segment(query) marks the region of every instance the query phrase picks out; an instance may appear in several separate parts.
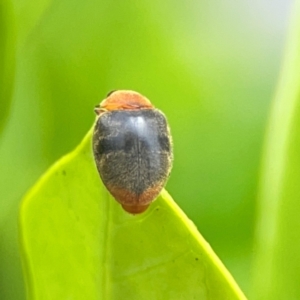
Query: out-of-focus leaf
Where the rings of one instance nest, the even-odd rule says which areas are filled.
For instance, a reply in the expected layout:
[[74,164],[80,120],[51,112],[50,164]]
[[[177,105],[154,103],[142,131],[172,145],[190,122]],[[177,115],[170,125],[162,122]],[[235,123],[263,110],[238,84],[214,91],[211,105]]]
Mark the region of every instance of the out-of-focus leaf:
[[295,13],[291,27],[291,33],[286,55],[282,78],[274,104],[269,127],[261,186],[261,192],[259,206],[259,220],[257,229],[258,241],[258,248],[254,272],[254,299],[263,300],[300,299],[300,220],[300,115],[300,5],[299,0],[293,9]]
[[55,299],[103,299],[107,300],[112,299],[218,299],[223,300],[246,299],[231,276],[191,222],[173,201],[165,190],[144,214],[134,216],[124,212],[119,204],[110,196],[101,183],[95,167],[91,151],[91,131],[77,149],[57,162],[30,191],[22,203],[20,219],[21,241],[28,287],[28,295],[30,300]]
[[0,134],[2,130],[7,117],[11,101],[13,83],[15,60],[15,40],[13,18],[13,14],[11,2],[7,0],[2,0],[0,3],[0,107]]

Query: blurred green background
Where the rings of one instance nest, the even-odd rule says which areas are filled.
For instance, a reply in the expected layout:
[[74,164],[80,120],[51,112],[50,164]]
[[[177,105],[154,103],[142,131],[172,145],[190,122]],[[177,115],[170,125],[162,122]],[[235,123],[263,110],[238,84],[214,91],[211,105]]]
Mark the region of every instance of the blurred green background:
[[2,0],[0,6],[0,224],[0,300],[25,300],[18,244],[17,217],[20,199],[41,174],[57,159],[74,148],[94,122],[93,108],[111,89],[132,89],[144,94],[167,115],[173,133],[175,152],[174,168],[167,189],[180,206],[193,221],[227,267],[247,295],[250,289],[256,199],[264,134],[271,102],[277,82],[283,54],[291,1],[246,1],[221,0],[185,1],[131,0],[127,1],[23,0]]

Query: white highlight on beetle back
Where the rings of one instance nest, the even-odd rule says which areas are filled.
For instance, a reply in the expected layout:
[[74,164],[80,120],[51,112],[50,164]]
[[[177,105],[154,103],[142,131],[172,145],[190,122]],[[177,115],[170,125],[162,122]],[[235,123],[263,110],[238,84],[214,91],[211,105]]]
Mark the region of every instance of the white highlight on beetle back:
[[147,126],[143,117],[139,116],[134,118],[129,118],[131,119],[130,121],[134,127],[140,129],[138,130],[139,136],[139,137],[143,138],[143,137],[147,138],[149,131]]

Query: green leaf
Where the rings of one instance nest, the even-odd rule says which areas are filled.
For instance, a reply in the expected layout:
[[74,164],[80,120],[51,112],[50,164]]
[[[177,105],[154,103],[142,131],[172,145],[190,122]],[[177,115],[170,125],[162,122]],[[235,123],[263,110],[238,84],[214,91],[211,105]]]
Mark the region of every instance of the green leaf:
[[257,229],[258,245],[255,265],[254,290],[255,299],[267,300],[300,299],[300,220],[299,215],[300,207],[300,100],[300,4],[297,0],[293,12],[295,13],[291,27],[290,37],[287,49],[281,82],[274,103],[268,131],[264,163],[259,206],[259,216]]
[[21,241],[23,258],[28,290],[28,300],[39,299],[157,299],[246,299],[231,276],[197,230],[194,225],[176,205],[165,190],[146,212],[140,215],[131,215],[122,210],[121,206],[110,196],[102,184],[95,167],[91,150],[91,130],[76,150],[62,158],[48,171],[32,189],[22,202],[20,218]]

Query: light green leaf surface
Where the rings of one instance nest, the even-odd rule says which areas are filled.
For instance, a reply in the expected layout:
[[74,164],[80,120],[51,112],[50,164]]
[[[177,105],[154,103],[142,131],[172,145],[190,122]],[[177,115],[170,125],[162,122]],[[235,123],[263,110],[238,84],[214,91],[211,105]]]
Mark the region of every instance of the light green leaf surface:
[[24,265],[26,273],[29,300],[60,299],[107,299],[218,299],[223,300],[246,299],[228,272],[192,223],[173,201],[165,190],[144,214],[134,216],[123,211],[121,207],[108,193],[102,184],[95,167],[91,151],[91,131],[77,149],[57,162],[41,179],[26,196],[22,203],[20,219],[21,241]]
[[265,154],[259,206],[259,216],[257,228],[258,245],[254,271],[254,299],[263,300],[279,300],[283,299],[292,300],[300,299],[300,208],[300,70],[300,2],[296,1],[293,10],[293,18],[282,77],[275,99],[269,126]]

